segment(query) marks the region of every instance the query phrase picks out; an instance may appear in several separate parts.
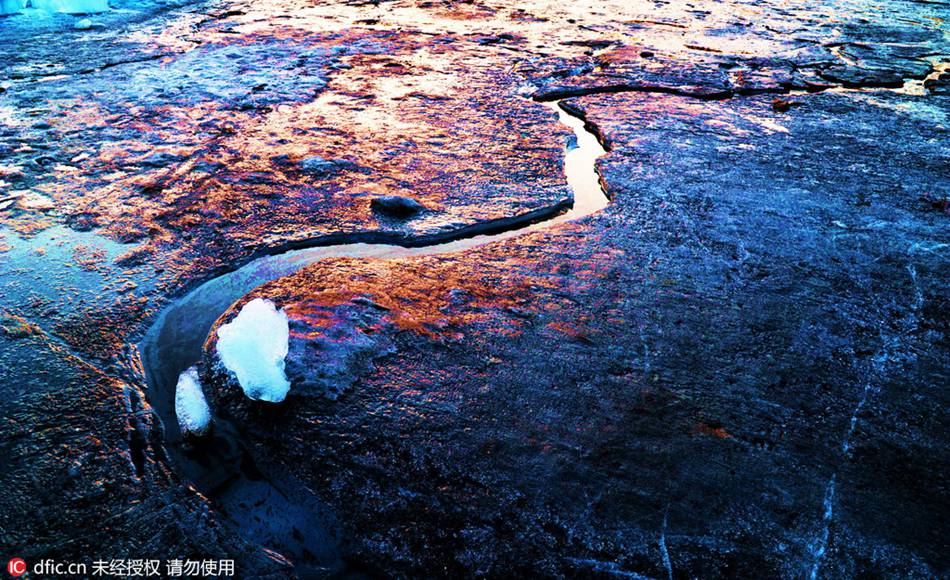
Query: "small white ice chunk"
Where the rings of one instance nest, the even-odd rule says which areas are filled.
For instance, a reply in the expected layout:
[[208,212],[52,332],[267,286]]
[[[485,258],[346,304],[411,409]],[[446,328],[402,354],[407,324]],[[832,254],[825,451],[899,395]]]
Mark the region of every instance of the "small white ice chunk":
[[285,360],[289,347],[289,327],[287,315],[283,309],[278,311],[274,303],[268,300],[257,298],[245,304],[233,321],[218,328],[217,355],[226,368],[234,373],[246,396],[253,400],[282,402],[290,388],[290,383],[285,374]]
[[176,388],[175,401],[175,408],[178,421],[182,434],[200,436],[207,432],[211,423],[211,413],[202,390],[196,367],[191,367],[180,374]]

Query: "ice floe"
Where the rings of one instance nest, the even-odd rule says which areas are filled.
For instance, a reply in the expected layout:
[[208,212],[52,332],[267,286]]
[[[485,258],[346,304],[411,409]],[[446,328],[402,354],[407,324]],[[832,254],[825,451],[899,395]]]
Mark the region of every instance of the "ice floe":
[[289,325],[286,312],[277,309],[274,303],[257,297],[244,305],[236,317],[229,323],[221,326],[217,332],[217,354],[223,365],[235,375],[243,391],[250,399],[272,402],[282,402],[291,387],[285,373],[285,360],[289,346]]

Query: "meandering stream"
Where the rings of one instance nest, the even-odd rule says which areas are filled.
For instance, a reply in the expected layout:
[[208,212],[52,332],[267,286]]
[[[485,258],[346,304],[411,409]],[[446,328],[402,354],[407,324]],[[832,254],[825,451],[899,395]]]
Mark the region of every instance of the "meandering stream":
[[294,481],[257,471],[244,447],[238,428],[218,413],[212,436],[197,444],[186,444],[181,437],[175,415],[175,387],[180,373],[197,362],[212,325],[232,304],[258,286],[293,273],[306,266],[328,258],[347,257],[391,259],[458,252],[594,214],[607,206],[608,200],[595,164],[607,151],[583,120],[556,102],[546,104],[557,112],[560,122],[573,130],[577,147],[568,147],[563,167],[573,194],[573,204],[532,212],[519,216],[485,223],[436,236],[399,239],[387,239],[373,233],[343,237],[337,236],[312,241],[312,247],[257,258],[244,266],[202,284],[163,310],[138,347],[148,383],[147,398],[164,424],[166,449],[177,472],[215,502],[215,506],[249,538],[292,559],[299,574],[306,576],[343,569],[332,511]]

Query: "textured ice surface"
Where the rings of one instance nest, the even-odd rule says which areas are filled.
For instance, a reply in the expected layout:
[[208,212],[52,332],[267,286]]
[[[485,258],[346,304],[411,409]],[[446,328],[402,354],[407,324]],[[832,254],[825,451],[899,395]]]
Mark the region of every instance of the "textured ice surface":
[[175,401],[175,408],[178,421],[182,434],[188,434],[201,435],[208,431],[211,421],[211,413],[201,388],[196,367],[191,367],[180,374],[176,388]]
[[231,322],[220,327],[217,332],[218,339],[217,348],[218,357],[227,369],[234,373],[246,395],[251,399],[272,402],[281,402],[291,387],[285,373],[285,358],[288,352],[289,338],[289,327],[287,315],[283,310],[278,311],[274,303],[268,300],[257,298],[244,305],[238,315]]

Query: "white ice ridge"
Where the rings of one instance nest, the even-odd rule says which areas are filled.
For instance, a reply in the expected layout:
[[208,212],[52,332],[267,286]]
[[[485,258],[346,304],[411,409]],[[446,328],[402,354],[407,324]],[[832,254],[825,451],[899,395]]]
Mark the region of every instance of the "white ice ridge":
[[185,435],[190,434],[199,436],[206,433],[211,423],[211,413],[202,390],[196,367],[193,366],[180,374],[176,388],[175,399],[175,409],[181,432]]
[[269,300],[257,298],[245,304],[233,321],[218,328],[217,355],[226,368],[234,373],[246,396],[253,400],[282,402],[290,388],[290,383],[285,374],[285,360],[289,347],[289,327],[287,315],[283,309],[278,311],[274,303]]
[[70,14],[88,14],[104,12],[109,10],[108,0],[0,0],[0,15],[14,14],[25,8],[32,8],[49,12],[56,12]]

